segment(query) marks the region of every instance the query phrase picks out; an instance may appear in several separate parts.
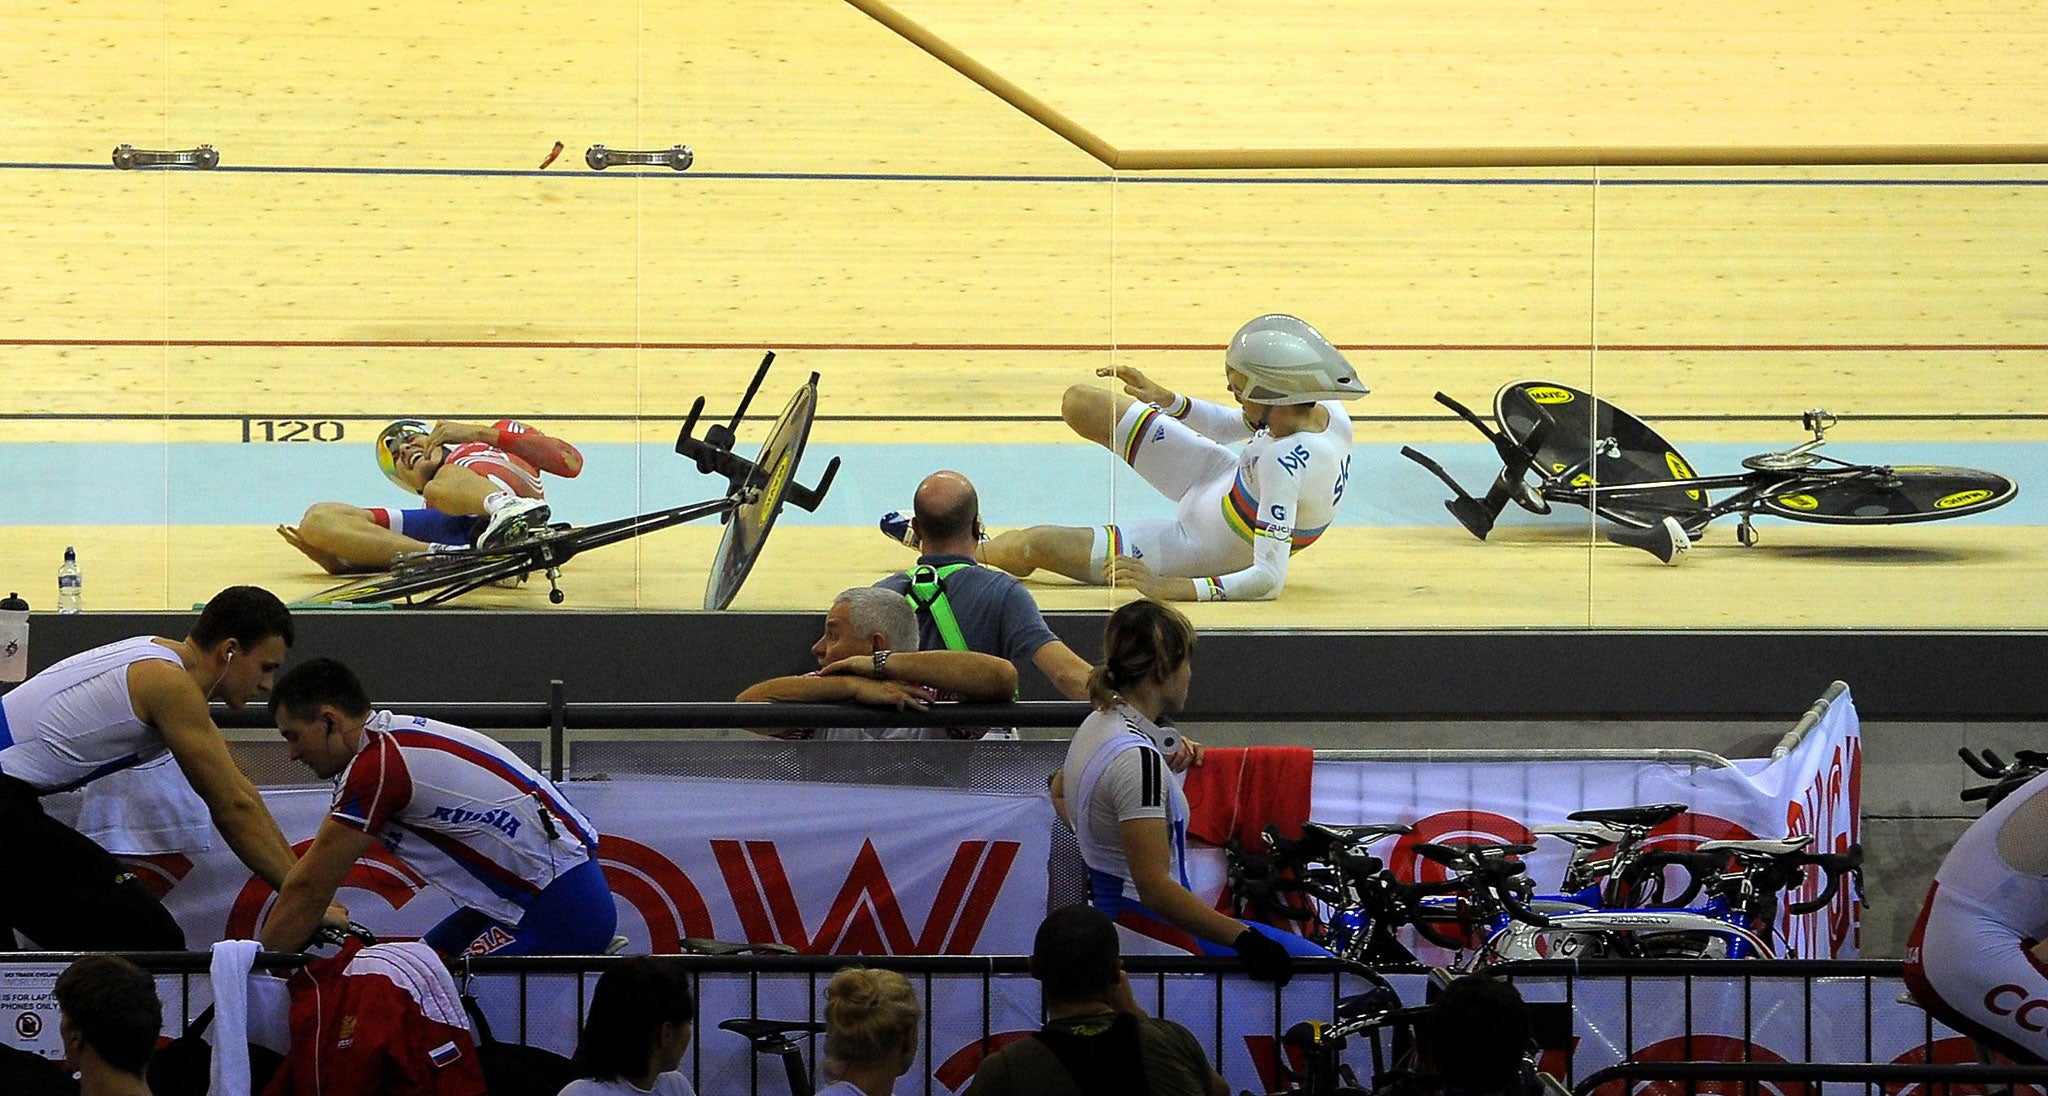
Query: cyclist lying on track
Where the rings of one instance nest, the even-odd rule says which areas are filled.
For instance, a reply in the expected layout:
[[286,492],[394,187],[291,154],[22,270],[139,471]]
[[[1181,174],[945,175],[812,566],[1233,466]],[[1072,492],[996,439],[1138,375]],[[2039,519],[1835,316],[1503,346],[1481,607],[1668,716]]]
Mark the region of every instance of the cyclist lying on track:
[[[1252,319],[1235,333],[1225,354],[1226,378],[1235,406],[1180,396],[1126,365],[1097,371],[1123,383],[1122,396],[1093,385],[1074,385],[1064,395],[1061,415],[1078,434],[1112,451],[1178,506],[1175,518],[1090,527],[1036,526],[1000,534],[982,545],[981,561],[1022,577],[1044,568],[1084,583],[1127,585],[1156,600],[1261,600],[1277,597],[1285,584],[1290,556],[1314,542],[1331,523],[1348,475],[1353,425],[1342,403],[1368,394],[1351,363],[1312,327],[1291,315],[1271,314]],[[1245,441],[1241,454],[1225,445]]]
[[434,545],[488,547],[509,541],[546,524],[550,516],[541,479],[542,472],[572,479],[582,471],[583,457],[574,447],[515,420],[501,420],[488,426],[444,421],[431,426],[411,419],[392,422],[377,436],[376,455],[380,468],[393,483],[425,500],[424,508],[400,509],[322,502],[309,508],[297,526],[278,525],[279,535],[332,575],[389,570],[402,555],[431,551]]

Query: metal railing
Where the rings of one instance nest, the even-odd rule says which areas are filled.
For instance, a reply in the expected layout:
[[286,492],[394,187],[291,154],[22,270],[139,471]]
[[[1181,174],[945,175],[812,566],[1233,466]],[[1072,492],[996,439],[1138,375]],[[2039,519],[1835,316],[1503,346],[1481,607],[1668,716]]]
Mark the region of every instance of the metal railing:
[[1748,1094],[1764,1093],[1766,1086],[1775,1086],[1778,1092],[1797,1084],[1800,1091],[1821,1090],[1828,1081],[1859,1085],[1867,1092],[1879,1085],[1887,1096],[1897,1093],[1904,1085],[1945,1086],[1968,1084],[1983,1086],[1980,1091],[2022,1084],[2048,1082],[2048,1066],[1891,1063],[1810,1063],[1634,1062],[1598,1070],[1573,1087],[1574,1096],[1590,1096],[1604,1089],[1618,1096],[1634,1091],[1633,1082],[1683,1082],[1687,1093],[1696,1092],[1700,1082],[1738,1082]]

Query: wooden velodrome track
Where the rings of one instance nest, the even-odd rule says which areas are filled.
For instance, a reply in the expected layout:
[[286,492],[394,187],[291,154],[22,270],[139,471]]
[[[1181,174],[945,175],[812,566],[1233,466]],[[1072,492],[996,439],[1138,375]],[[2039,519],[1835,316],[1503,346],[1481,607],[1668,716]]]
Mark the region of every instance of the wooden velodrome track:
[[[1125,361],[1195,394],[1220,395],[1220,346],[1240,321],[1270,309],[1302,314],[1348,349],[1375,392],[1356,409],[1361,467],[1341,525],[1298,558],[1281,602],[1195,606],[1197,623],[1218,627],[2041,627],[2048,624],[2048,545],[2031,518],[1852,530],[1772,522],[1754,551],[1720,525],[1680,569],[1599,541],[1589,526],[1508,519],[1483,545],[1438,510],[1433,480],[1389,455],[1405,442],[1448,451],[1477,437],[1429,400],[1440,387],[1483,408],[1502,382],[1538,376],[1593,389],[1688,444],[1790,445],[1807,406],[1840,413],[1836,444],[1877,459],[1886,443],[1958,447],[1949,463],[1992,465],[2039,493],[2048,422],[2048,168],[2029,166],[1115,170],[843,0],[685,0],[674,5],[201,5],[112,1],[11,5],[0,17],[0,100],[10,127],[0,208],[12,259],[0,272],[0,403],[10,467],[0,491],[0,582],[46,609],[61,548],[79,546],[92,609],[184,607],[235,581],[302,597],[327,584],[270,531],[322,497],[395,505],[364,440],[395,415],[528,419],[588,447],[667,444],[691,395],[728,409],[762,348],[782,352],[765,413],[810,369],[825,377],[807,481],[834,450],[902,454],[887,478],[849,458],[838,524],[784,524],[735,607],[805,610],[908,560],[867,523],[907,498],[917,470],[955,465],[977,476],[992,527],[1026,523],[1039,482],[1011,456],[1072,441],[1055,416],[1061,388]],[[2013,0],[1937,18],[1920,5],[1536,5],[1457,12],[1426,4],[1100,5],[905,0],[893,10],[1114,150],[1189,150],[1223,164],[1241,149],[1764,147],[2039,143],[2048,90],[2036,77],[2042,12]],[[695,608],[717,528],[699,524],[581,557],[564,576],[572,607]],[[310,483],[270,456],[251,422],[339,422],[350,472]],[[113,172],[107,153],[121,141],[147,148],[219,147],[220,170]],[[692,171],[588,171],[584,147],[653,148],[693,145]],[[143,507],[76,471],[142,452]],[[1126,596],[1052,581],[1035,588],[1048,608],[1104,607]],[[532,588],[475,595],[466,604],[545,606]],[[557,139],[568,149],[547,172],[534,167]],[[586,475],[638,476],[630,459]]]

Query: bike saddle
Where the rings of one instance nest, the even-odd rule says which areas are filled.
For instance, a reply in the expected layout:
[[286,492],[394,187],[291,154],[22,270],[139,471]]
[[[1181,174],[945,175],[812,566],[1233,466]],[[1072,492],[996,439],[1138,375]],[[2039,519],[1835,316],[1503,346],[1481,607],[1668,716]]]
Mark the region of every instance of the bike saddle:
[[1567,815],[1568,820],[1594,823],[1618,829],[1650,829],[1689,811],[1689,804],[1658,804],[1627,807],[1580,810]]
[[1591,850],[1620,841],[1623,835],[1618,831],[1599,825],[1574,826],[1561,824],[1557,825],[1531,827],[1531,832],[1539,836],[1556,837],[1580,849]]
[[821,1033],[827,1029],[823,1022],[795,1020],[780,1020],[748,1017],[729,1019],[720,1022],[718,1026],[722,1029],[740,1034],[757,1045],[789,1040],[796,1035]]
[[1800,851],[1813,842],[1813,835],[1798,835],[1782,839],[1718,840],[1704,842],[1697,846],[1697,852],[1725,852],[1740,856],[1778,856]]
[[[1499,862],[1511,857],[1519,857],[1535,851],[1536,847],[1532,844],[1494,843],[1449,844],[1421,843],[1414,847],[1417,854],[1431,861],[1453,869],[1486,864],[1490,861]],[[1518,870],[1522,865],[1516,864]]]
[[746,954],[795,954],[796,949],[789,945],[771,942],[758,943],[721,941],[707,938],[686,938],[681,941],[683,952],[690,954],[715,955],[724,956]]
[[1397,993],[1390,986],[1374,986],[1360,993],[1344,996],[1336,1004],[1336,1017],[1340,1020],[1356,1020],[1384,1016],[1401,1008],[1401,1003]]
[[1412,828],[1403,824],[1383,823],[1356,825],[1332,825],[1310,821],[1303,824],[1304,839],[1313,837],[1326,842],[1332,847],[1370,844],[1388,836],[1409,834]]

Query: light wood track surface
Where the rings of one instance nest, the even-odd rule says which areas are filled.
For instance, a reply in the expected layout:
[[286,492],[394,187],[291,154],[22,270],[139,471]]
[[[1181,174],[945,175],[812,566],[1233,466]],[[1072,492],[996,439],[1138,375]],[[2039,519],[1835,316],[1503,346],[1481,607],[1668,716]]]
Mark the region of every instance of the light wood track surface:
[[1905,0],[1826,0],[1794,6],[1747,0],[1706,6],[1663,0],[1558,4],[1529,0],[1462,7],[1411,0],[1363,5],[1335,0],[1288,0],[1234,6],[1191,0],[1143,0],[1111,5],[1059,0],[1022,7],[993,0],[893,0],[892,8],[1119,149],[1280,149],[1589,146],[1749,146],[2040,142],[2048,92],[2033,75],[2048,17],[2020,0],[1935,8]]
[[[810,479],[835,445],[915,445],[939,468],[980,443],[1072,443],[1056,416],[1060,391],[1117,361],[1199,395],[1220,396],[1220,347],[1240,321],[1270,309],[1300,313],[1348,349],[1375,393],[1355,407],[1360,449],[1477,441],[1430,398],[1439,388],[1485,410],[1500,383],[1537,376],[1593,389],[1687,443],[1791,444],[1806,407],[1837,411],[1842,443],[2048,443],[2048,168],[1581,170],[1117,176],[842,2],[697,0],[659,12],[494,4],[380,12],[347,5],[22,4],[0,14],[0,108],[14,121],[0,219],[20,261],[0,267],[0,406],[10,445],[240,442],[245,418],[340,419],[356,440],[395,415],[528,418],[579,443],[665,442],[695,394],[728,410],[763,348],[783,352],[764,411],[811,369],[825,377]],[[1330,139],[1458,143],[1548,140],[2023,140],[2043,116],[2036,81],[2000,78],[2040,15],[2012,4],[1905,26],[1897,10],[1829,5],[1801,15],[1730,9],[1720,36],[1696,14],[1596,8],[1495,13],[1485,35],[1417,9],[1365,28],[1351,9],[1282,4],[1265,15],[1279,36],[1153,4],[1106,14],[932,0],[900,6],[1025,80],[1041,80],[1123,141],[1179,144],[1220,131],[1279,146]],[[1342,525],[1297,559],[1280,603],[1197,607],[1202,624],[1221,627],[1763,626],[2048,627],[2048,554],[2037,526],[1982,523],[1850,530],[1770,524],[1764,547],[1744,552],[1721,525],[1679,570],[1571,529],[1505,524],[1481,545],[1437,511],[1435,525]],[[0,487],[0,584],[42,591],[65,543],[81,546],[93,609],[183,607],[232,582],[262,582],[296,597],[325,585],[263,525],[176,525],[127,512],[54,525],[23,516],[38,493],[92,497],[93,485],[45,482]],[[737,608],[807,608],[908,559],[866,528],[788,525],[778,530]],[[715,528],[684,527],[579,558],[565,578],[572,608],[696,606]],[[274,494],[278,522],[323,497],[396,505],[363,448],[357,477],[308,489],[250,480],[232,460],[165,492]],[[92,170],[121,141],[162,149],[216,143],[225,165],[213,173]],[[597,142],[630,149],[693,145],[692,172],[591,173],[580,153]],[[1346,508],[1435,487],[1406,464],[1393,481],[1360,483]],[[1053,582],[1035,588],[1049,608],[1101,608],[1123,596]],[[1120,46],[1106,81],[1065,44],[1076,34]],[[993,527],[1029,522],[1001,483],[983,485]],[[1316,19],[1341,59],[1289,65]],[[1745,72],[1827,54],[1774,92]],[[543,603],[532,588],[467,598],[476,606]],[[1839,27],[1891,28],[1834,55]],[[1349,96],[1343,111],[1299,107],[1311,91]],[[1406,80],[1399,97],[1333,77]],[[1466,44],[1428,80],[1418,73],[1451,42]],[[556,139],[568,148],[547,173],[532,170]],[[1884,94],[1822,96],[1835,83]]]

